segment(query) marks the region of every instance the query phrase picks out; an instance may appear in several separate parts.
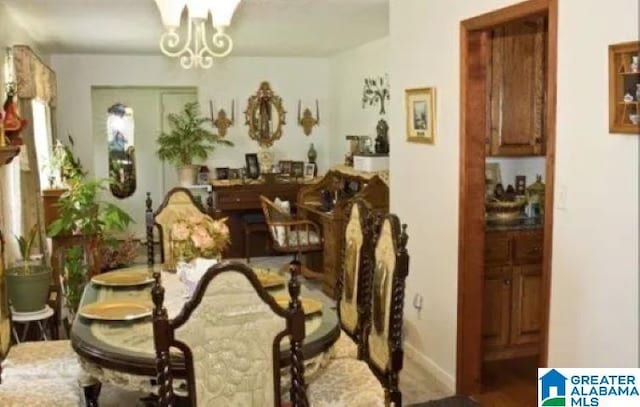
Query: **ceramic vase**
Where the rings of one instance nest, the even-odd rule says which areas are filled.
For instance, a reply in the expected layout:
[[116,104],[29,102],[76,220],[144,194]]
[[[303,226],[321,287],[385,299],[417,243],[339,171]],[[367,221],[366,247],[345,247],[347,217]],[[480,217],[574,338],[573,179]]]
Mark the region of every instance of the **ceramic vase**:
[[310,147],[307,153],[307,156],[310,163],[315,163],[317,158],[317,152],[314,147],[314,145],[315,144],[311,143]]
[[195,166],[191,165],[184,165],[178,169],[178,178],[180,186],[185,187],[189,187],[193,185],[195,180],[196,175]]
[[640,57],[638,56],[632,56],[631,69],[632,72],[638,72],[640,65]]

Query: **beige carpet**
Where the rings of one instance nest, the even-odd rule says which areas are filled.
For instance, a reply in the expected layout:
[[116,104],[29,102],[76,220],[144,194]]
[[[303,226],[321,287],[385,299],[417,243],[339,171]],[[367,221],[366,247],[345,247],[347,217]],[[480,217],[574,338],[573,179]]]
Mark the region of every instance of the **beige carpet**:
[[[405,354],[404,368],[400,376],[400,387],[403,394],[403,404],[410,404],[440,399],[451,395],[450,391],[430,374],[414,361],[410,359]],[[128,391],[109,385],[104,385],[100,396],[99,405],[102,407],[145,406],[139,400],[144,394]],[[253,259],[251,264],[257,267],[272,268],[278,268],[290,260],[288,257],[269,257],[267,258],[257,258]],[[323,294],[319,282],[302,281],[307,288],[317,292],[319,298],[329,305],[335,306],[334,302]]]

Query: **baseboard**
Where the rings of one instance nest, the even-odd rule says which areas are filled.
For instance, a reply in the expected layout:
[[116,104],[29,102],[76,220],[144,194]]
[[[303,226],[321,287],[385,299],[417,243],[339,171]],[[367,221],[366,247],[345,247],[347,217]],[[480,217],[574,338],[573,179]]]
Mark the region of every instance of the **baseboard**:
[[405,357],[409,357],[421,367],[431,374],[449,390],[453,395],[455,392],[455,381],[454,377],[441,368],[441,367],[430,358],[418,351],[415,347],[405,341],[403,345]]

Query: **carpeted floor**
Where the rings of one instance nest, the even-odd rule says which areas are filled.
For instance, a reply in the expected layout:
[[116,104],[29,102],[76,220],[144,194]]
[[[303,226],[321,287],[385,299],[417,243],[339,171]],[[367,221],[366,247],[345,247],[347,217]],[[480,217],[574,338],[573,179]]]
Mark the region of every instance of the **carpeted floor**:
[[[456,404],[455,400],[448,404],[415,404],[426,402],[430,400],[438,400],[452,395],[450,391],[417,363],[405,355],[404,367],[400,376],[400,387],[403,394],[403,404],[410,405],[436,407],[472,407],[478,404]],[[138,400],[145,395],[136,392],[126,391],[114,386],[104,385],[102,389],[99,402],[101,407],[130,407],[145,406]],[[270,257],[266,258],[253,258],[251,264],[257,267],[272,268],[278,268],[290,260],[286,257]],[[329,306],[335,306],[335,302],[322,294],[320,283],[303,280],[303,283],[307,289],[317,292],[320,299]]]

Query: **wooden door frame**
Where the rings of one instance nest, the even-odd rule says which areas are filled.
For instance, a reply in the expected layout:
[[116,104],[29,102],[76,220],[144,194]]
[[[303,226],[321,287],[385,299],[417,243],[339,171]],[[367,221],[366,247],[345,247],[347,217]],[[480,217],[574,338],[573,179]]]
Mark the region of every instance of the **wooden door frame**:
[[535,15],[545,15],[548,19],[546,131],[546,182],[542,276],[542,299],[541,344],[538,364],[542,367],[547,365],[553,222],[553,198],[555,167],[557,47],[558,0],[530,0],[462,21],[460,27],[460,169],[459,216],[458,302],[458,316],[456,390],[458,394],[473,394],[481,391],[483,353],[482,348],[482,322],[485,215],[484,210],[484,149],[487,125],[486,109],[488,97],[474,97],[473,93],[486,92],[486,59],[483,67],[481,58],[487,54],[488,33],[493,27]]

